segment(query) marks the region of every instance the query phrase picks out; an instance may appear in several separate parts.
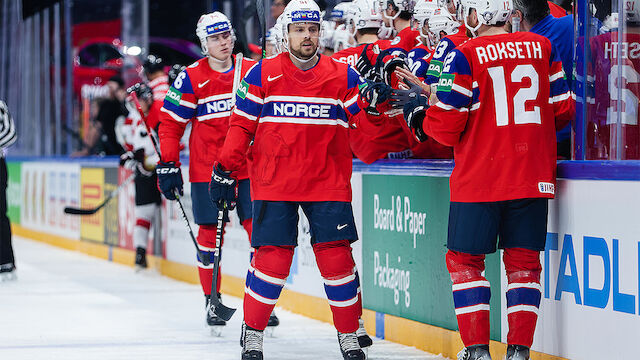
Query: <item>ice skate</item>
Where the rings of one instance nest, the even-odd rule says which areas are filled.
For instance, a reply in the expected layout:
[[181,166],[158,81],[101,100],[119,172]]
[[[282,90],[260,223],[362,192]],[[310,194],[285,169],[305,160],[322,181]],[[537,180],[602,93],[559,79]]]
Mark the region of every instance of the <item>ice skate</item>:
[[360,347],[356,333],[357,332],[349,333],[342,333],[338,332],[338,338],[339,344],[344,360],[366,360],[366,355]]
[[137,247],[136,249],[135,264],[135,268],[136,272],[140,271],[147,268],[146,251],[147,250],[141,247]]
[[264,334],[263,332],[252,328],[243,323],[242,326],[241,344],[242,348],[242,360],[263,360],[263,338]]
[[371,338],[367,333],[364,327],[364,320],[360,318],[359,319],[359,326],[357,330],[356,329],[356,334],[358,338],[358,342],[361,348],[364,350],[369,347],[373,344],[373,342]]
[[4,264],[0,265],[0,281],[4,282],[5,281],[12,281],[17,279],[16,273],[16,269],[13,263],[6,263],[8,264]]
[[506,360],[530,360],[530,350],[528,347],[519,345],[508,345],[507,350]]
[[475,346],[470,346],[463,349],[457,355],[457,360],[492,360],[489,352],[488,345],[473,345]]
[[274,337],[274,333],[275,329],[279,324],[279,319],[276,315],[274,310],[273,310],[269,318],[267,326],[264,331],[265,336],[270,337]]
[[[218,317],[214,312],[214,308],[210,304],[210,296],[205,294],[206,302],[206,321],[207,325],[210,329],[211,335],[219,338],[222,334],[222,330],[226,325],[226,321]],[[220,300],[219,292],[217,295]]]

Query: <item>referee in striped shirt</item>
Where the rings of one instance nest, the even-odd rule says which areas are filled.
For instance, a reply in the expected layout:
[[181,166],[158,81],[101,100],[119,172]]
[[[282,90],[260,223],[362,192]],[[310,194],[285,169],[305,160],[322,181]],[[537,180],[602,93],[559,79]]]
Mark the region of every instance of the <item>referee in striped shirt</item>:
[[0,99],[0,278],[2,281],[15,279],[15,273],[14,256],[11,241],[11,233],[10,222],[7,213],[7,199],[6,192],[8,183],[7,168],[5,158],[5,149],[13,144],[16,140],[17,136],[15,126],[12,118],[8,110],[7,104]]

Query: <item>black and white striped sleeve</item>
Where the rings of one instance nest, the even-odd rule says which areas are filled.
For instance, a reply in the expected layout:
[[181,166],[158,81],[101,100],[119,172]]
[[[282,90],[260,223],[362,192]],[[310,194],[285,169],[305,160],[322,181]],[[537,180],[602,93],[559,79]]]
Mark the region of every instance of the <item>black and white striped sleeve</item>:
[[7,105],[0,99],[0,148],[6,148],[12,145],[16,141],[17,137],[15,126],[13,119],[10,114]]

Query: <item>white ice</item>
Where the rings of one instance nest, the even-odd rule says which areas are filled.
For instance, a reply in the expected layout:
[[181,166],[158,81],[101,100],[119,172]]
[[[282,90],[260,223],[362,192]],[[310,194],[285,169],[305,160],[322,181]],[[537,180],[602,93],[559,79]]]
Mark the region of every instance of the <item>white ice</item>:
[[[212,337],[204,323],[204,300],[199,286],[172,280],[149,270],[137,273],[132,268],[29,240],[13,237],[17,263],[17,281],[0,283],[0,359],[14,360],[25,359],[135,359],[227,360],[240,358],[239,334],[242,316],[241,299],[222,295],[225,304],[239,309],[219,338]],[[282,310],[276,310],[282,322],[272,338],[265,338],[265,359],[341,359],[334,328],[330,325]],[[413,348],[375,338],[368,359],[439,360],[445,359]]]

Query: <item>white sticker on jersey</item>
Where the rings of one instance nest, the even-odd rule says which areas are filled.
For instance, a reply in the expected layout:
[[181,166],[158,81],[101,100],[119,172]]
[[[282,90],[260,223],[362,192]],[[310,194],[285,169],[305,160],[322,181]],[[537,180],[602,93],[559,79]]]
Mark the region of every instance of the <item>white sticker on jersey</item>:
[[538,189],[540,193],[549,194],[555,195],[555,186],[553,183],[543,182],[539,182],[538,185]]
[[396,36],[391,43],[391,45],[397,45],[401,40],[402,39],[398,36]]

